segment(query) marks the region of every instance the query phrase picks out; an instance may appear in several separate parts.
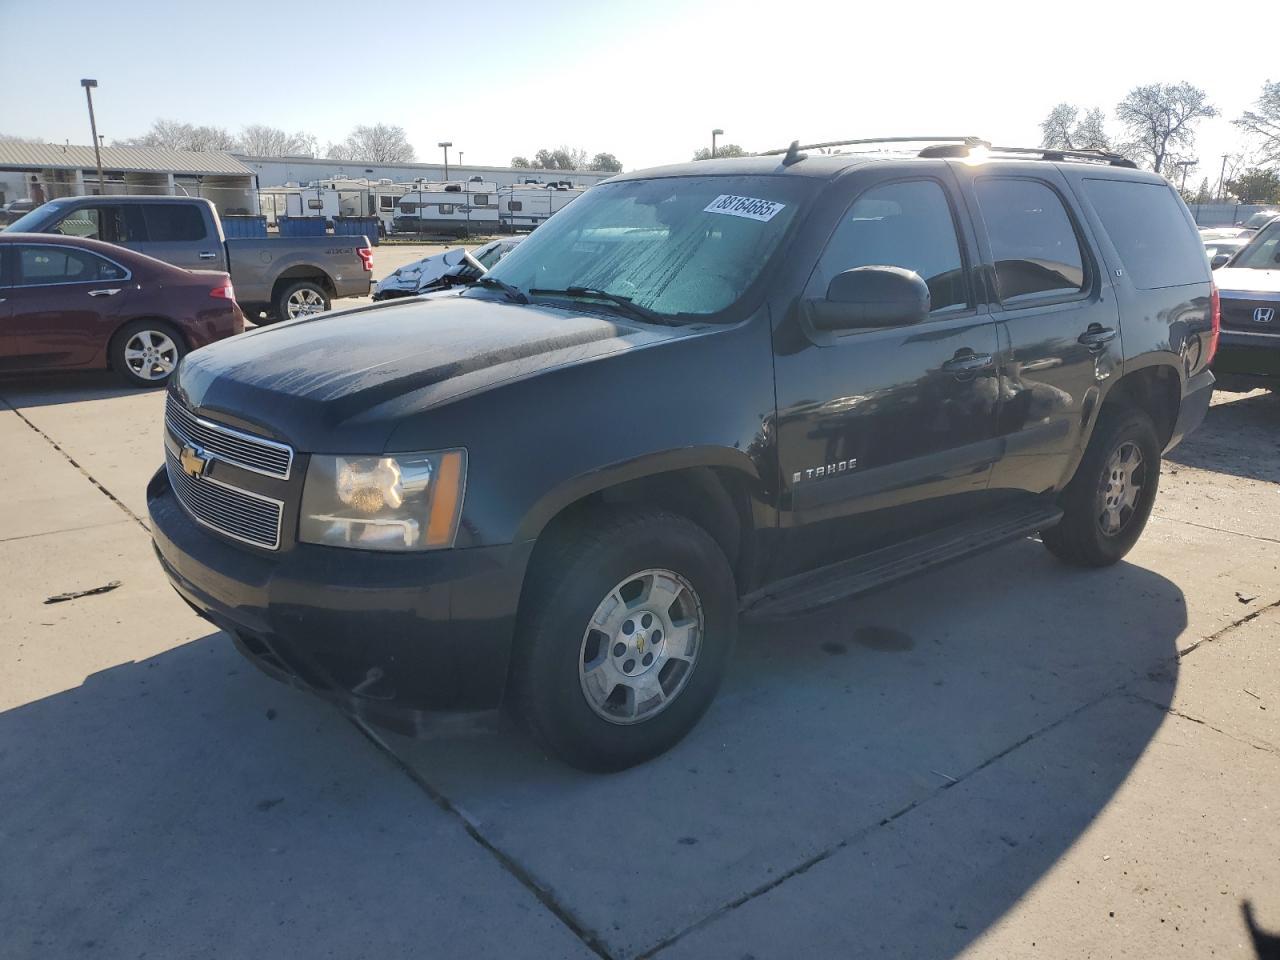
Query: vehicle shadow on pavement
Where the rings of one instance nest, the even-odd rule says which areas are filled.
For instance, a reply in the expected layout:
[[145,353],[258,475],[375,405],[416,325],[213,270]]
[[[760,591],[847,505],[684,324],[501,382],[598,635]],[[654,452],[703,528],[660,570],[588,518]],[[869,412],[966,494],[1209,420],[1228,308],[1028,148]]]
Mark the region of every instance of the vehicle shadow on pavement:
[[[1067,571],[1030,540],[950,568],[802,619],[746,627],[731,675],[705,719],[678,748],[646,765],[608,777],[579,774],[545,758],[514,729],[470,739],[411,740],[379,732],[406,764],[457,807],[486,839],[509,856],[614,956],[686,955],[700,957],[793,957],[797,942],[780,916],[774,933],[729,945],[719,928],[732,929],[740,910],[819,864],[839,878],[821,909],[811,905],[802,939],[819,941],[823,956],[951,956],[1003,915],[1070,846],[1108,802],[1164,719],[1166,705],[1128,697],[1120,689],[1127,681],[1150,676],[1176,678],[1176,641],[1187,625],[1185,600],[1175,583],[1127,563],[1105,571]],[[1034,756],[1042,739],[1105,701],[1123,716],[1101,736],[1069,736],[1070,748],[1027,764],[1010,758]]]
[[163,387],[145,388],[125,384],[118,375],[110,371],[90,371],[70,374],[58,373],[0,378],[0,399],[18,409],[47,406],[136,395],[163,390]]
[[107,957],[493,957],[592,957],[590,953],[447,814],[439,809],[347,720],[314,698],[272,682],[239,656],[220,632],[89,676],[82,685],[0,713],[0,957],[61,958],[84,953]]
[[1218,391],[1201,427],[1166,455],[1165,459],[1181,465],[1257,480],[1280,483],[1280,456],[1276,455],[1280,445],[1280,392],[1258,391],[1245,394]]

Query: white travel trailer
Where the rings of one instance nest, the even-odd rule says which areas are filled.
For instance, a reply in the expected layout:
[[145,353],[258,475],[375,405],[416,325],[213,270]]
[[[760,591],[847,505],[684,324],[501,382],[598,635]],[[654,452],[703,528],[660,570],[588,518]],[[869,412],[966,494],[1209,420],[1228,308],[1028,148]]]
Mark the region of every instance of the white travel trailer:
[[546,184],[523,184],[502,188],[498,197],[500,219],[504,229],[510,231],[531,230],[585,192],[585,188],[559,183]]
[[308,185],[286,195],[286,206],[285,215],[292,217],[318,217],[330,219],[339,215],[339,191],[330,187]]
[[448,182],[416,181],[396,202],[393,226],[395,232],[404,233],[470,235],[496,233],[500,226],[497,184],[477,176],[463,182],[454,181]]

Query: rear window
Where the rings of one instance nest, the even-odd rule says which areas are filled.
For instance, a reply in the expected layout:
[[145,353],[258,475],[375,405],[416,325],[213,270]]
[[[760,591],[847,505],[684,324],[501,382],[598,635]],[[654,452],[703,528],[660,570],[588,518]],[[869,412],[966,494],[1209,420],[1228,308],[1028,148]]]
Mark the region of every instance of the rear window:
[[200,211],[194,204],[144,204],[144,210],[148,239],[152,242],[178,242],[203,240],[205,236],[205,223]]
[[1036,180],[1008,178],[982,178],[977,183],[978,197],[992,250],[999,298],[1003,304],[1022,306],[1036,301],[1058,299],[1079,295],[1085,284],[1084,258],[1070,218],[1058,194],[1046,184]]
[[1084,181],[1086,193],[1108,233],[1133,284],[1139,289],[1155,289],[1204,282],[1209,277],[1206,255],[1195,229],[1168,185],[1089,178]]

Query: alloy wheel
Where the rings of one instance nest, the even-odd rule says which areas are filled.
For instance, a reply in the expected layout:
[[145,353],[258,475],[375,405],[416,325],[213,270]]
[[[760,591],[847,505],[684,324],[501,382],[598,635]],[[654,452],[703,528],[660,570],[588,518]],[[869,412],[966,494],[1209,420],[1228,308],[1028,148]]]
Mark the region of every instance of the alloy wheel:
[[1141,451],[1137,444],[1127,440],[1116,449],[1108,460],[1099,488],[1099,508],[1098,521],[1101,531],[1108,536],[1117,536],[1125,529],[1136,511],[1145,481],[1145,462]]
[[665,709],[680,695],[692,673],[702,646],[704,623],[702,604],[690,582],[671,570],[649,569],[633,574],[616,585],[598,605],[583,636],[579,660],[579,677],[582,691],[591,709],[603,719],[615,724],[631,724],[648,720]]
[[126,343],[124,349],[124,359],[131,372],[138,377],[145,380],[156,381],[166,379],[176,367],[179,357],[177,345],[166,333],[156,330],[141,330],[134,334]]
[[309,289],[301,289],[293,292],[286,301],[286,308],[289,320],[298,317],[315,315],[326,310],[323,296],[315,290]]

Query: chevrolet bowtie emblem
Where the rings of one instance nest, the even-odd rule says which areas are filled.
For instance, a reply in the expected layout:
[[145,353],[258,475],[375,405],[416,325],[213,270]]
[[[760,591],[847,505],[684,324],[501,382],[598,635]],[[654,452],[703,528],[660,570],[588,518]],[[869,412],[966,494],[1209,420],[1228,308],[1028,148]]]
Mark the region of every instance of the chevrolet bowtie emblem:
[[184,472],[193,478],[202,476],[206,469],[209,461],[198,448],[188,445],[182,448],[179,459],[180,464]]
[[638,653],[643,653],[645,648],[645,639],[643,635],[638,635],[636,641],[636,648]]

